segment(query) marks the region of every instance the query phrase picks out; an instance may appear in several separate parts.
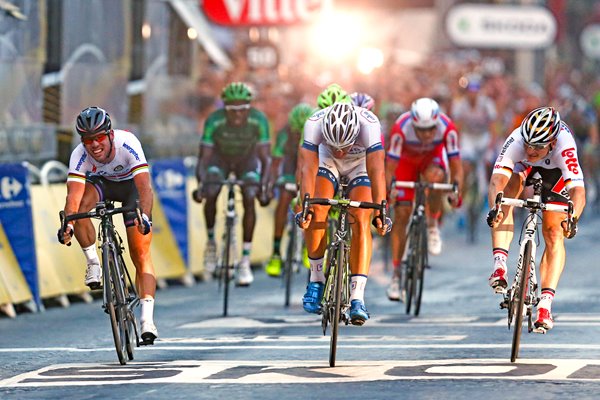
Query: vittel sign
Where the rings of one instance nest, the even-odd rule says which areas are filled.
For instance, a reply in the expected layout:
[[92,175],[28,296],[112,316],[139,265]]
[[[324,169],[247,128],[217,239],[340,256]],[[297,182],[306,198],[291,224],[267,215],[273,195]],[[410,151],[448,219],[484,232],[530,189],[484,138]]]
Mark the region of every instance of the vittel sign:
[[286,25],[304,22],[308,20],[330,3],[333,0],[204,0],[199,2],[202,9],[206,15],[212,22],[223,25],[234,26],[251,26]]
[[557,32],[556,19],[548,9],[540,6],[525,6],[470,4],[462,4],[451,8],[446,17],[446,30],[450,39],[455,45],[467,47],[527,49],[537,49],[549,47],[555,40]]

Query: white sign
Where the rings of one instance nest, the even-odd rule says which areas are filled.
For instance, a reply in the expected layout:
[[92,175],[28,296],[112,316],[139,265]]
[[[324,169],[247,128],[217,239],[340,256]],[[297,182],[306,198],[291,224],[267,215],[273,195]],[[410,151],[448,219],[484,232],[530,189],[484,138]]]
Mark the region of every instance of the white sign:
[[556,21],[552,13],[544,7],[530,6],[490,5],[478,4],[462,4],[451,8],[446,17],[446,30],[452,42],[457,45],[467,47],[526,49],[546,48],[554,42],[557,30]]
[[600,24],[590,24],[585,27],[582,32],[579,39],[580,45],[585,56],[589,58],[596,59],[600,59]]

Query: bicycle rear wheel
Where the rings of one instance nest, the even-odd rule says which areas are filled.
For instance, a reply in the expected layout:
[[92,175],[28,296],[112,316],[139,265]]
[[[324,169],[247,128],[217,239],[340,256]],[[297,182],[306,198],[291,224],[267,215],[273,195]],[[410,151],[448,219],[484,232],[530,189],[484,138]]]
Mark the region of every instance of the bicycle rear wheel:
[[514,327],[511,354],[511,362],[515,362],[517,357],[518,357],[524,316],[525,303],[528,293],[531,264],[531,243],[527,242],[525,245],[524,253],[522,261],[523,263],[519,283],[519,287],[515,289],[517,298],[513,300],[517,303],[513,307],[516,318]]
[[418,232],[418,242],[416,247],[417,253],[415,257],[415,266],[413,270],[414,275],[413,279],[414,287],[414,296],[415,304],[414,315],[418,316],[420,312],[424,281],[424,274],[428,260],[427,237],[427,231],[425,225],[425,220],[422,220],[419,225]]
[[104,281],[106,305],[109,314],[115,347],[120,364],[125,365],[127,360],[127,343],[128,339],[127,330],[127,317],[124,311],[124,306],[125,302],[123,288],[121,278],[116,267],[116,257],[112,250],[105,247],[103,250],[103,262],[108,264],[104,271],[105,271]]
[[330,367],[334,367],[336,360],[337,345],[339,329],[339,324],[341,319],[342,303],[342,292],[344,264],[346,258],[345,255],[345,245],[342,241],[337,250],[335,276],[335,282],[333,298],[334,298],[333,305],[333,310],[330,343],[330,350],[329,361]]

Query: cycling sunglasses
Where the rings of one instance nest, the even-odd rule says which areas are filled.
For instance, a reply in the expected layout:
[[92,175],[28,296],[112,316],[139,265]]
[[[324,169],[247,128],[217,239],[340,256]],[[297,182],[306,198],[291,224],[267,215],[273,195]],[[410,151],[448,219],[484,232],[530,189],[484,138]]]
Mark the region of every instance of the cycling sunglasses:
[[109,134],[110,133],[105,133],[103,134],[102,134],[87,138],[81,138],[81,142],[85,145],[92,145],[95,141],[99,143],[105,142],[104,141],[108,138]]
[[239,105],[226,105],[224,106],[225,110],[230,111],[239,111],[248,110],[252,107],[251,106],[250,104],[243,104]]
[[532,150],[538,151],[546,149],[552,143],[547,143],[545,144],[525,144],[525,147]]

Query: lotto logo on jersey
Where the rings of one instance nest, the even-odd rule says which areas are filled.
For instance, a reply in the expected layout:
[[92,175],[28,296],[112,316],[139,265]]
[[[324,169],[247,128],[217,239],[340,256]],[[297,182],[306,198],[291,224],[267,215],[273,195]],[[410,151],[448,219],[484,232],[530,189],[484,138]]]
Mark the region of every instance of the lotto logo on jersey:
[[578,161],[576,156],[576,152],[574,148],[570,148],[563,150],[561,153],[562,157],[565,159],[565,163],[570,171],[575,174],[579,174],[579,170],[578,168],[579,166]]

